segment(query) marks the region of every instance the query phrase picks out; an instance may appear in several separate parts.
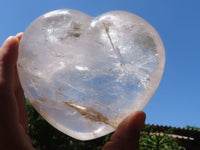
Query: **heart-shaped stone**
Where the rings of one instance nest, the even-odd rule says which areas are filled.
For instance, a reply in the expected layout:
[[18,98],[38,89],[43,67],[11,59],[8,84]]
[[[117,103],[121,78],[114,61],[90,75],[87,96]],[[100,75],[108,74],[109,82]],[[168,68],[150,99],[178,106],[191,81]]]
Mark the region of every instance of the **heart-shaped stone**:
[[38,18],[28,27],[23,36],[20,43],[18,63],[18,70],[21,83],[28,98],[37,111],[51,124],[56,128],[65,133],[77,139],[84,140],[93,139],[107,134],[115,130],[118,124],[126,117],[137,110],[142,110],[151,98],[158,86],[162,76],[165,62],[165,54],[162,42],[158,34],[152,26],[141,18],[133,14],[122,11],[114,11],[106,13],[98,17],[93,18],[81,12],[73,10],[57,10],[43,15]]

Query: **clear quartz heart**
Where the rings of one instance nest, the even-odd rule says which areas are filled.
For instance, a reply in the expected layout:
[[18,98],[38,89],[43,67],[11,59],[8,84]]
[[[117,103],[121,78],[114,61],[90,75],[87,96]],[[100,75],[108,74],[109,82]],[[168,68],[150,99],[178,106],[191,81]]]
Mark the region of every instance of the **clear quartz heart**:
[[114,131],[120,122],[130,114],[138,110],[142,110],[152,97],[158,86],[162,76],[164,68],[165,58],[164,46],[157,32],[151,25],[141,18],[133,14],[122,11],[112,11],[94,18],[75,10],[57,10],[45,14],[36,19],[26,30],[20,42],[18,65],[18,70],[21,83],[26,95],[36,110],[51,124],[56,128],[68,135],[80,140],[87,140],[94,139]]

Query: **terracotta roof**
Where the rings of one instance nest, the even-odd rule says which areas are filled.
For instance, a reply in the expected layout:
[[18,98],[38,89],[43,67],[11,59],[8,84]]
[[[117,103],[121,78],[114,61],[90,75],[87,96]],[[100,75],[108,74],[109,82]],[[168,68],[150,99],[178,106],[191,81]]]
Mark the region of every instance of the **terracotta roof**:
[[168,135],[175,138],[181,139],[190,140],[198,142],[200,142],[200,129],[197,128],[197,129],[190,127],[192,128],[183,128],[168,126],[154,125],[146,124],[144,129],[143,130],[143,131],[148,132],[159,133],[160,135],[165,132],[168,131],[171,131],[171,133],[169,132]]

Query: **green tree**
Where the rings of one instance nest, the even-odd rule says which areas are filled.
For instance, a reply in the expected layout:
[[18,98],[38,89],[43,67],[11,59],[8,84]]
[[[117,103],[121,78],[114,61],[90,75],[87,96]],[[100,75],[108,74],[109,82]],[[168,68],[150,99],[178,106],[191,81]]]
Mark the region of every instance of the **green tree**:
[[185,148],[178,145],[178,140],[170,136],[169,135],[173,133],[173,130],[169,129],[169,130],[162,133],[153,131],[153,130],[148,128],[148,126],[144,127],[149,129],[145,129],[143,130],[145,131],[141,132],[140,143],[140,150],[185,150]]
[[191,130],[200,131],[200,128],[195,126],[186,126],[186,129]]

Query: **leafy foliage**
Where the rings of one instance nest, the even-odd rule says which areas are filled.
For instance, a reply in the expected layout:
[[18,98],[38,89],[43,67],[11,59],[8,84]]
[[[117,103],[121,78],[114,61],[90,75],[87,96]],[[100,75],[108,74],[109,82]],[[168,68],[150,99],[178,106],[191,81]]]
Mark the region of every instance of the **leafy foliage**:
[[156,132],[146,126],[144,127],[149,129],[143,129],[148,132],[143,132],[141,133],[140,144],[140,150],[185,150],[185,148],[178,145],[178,140],[168,135],[173,134],[173,130],[169,129],[170,130],[163,132],[165,133]]
[[199,127],[191,126],[186,126],[186,129],[191,130],[200,131],[200,128]]

